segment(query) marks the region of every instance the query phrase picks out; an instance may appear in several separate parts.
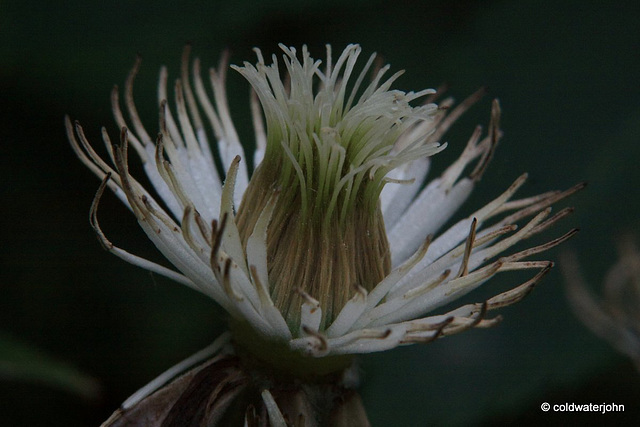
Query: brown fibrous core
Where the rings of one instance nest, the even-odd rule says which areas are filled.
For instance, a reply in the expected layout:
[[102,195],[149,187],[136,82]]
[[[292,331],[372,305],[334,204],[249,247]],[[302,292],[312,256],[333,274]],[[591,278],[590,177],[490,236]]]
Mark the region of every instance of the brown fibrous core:
[[238,211],[236,220],[244,248],[261,213],[273,196],[278,198],[268,229],[267,238],[267,261],[269,280],[269,288],[273,302],[283,315],[292,330],[297,330],[300,325],[301,305],[311,297],[319,302],[323,314],[319,330],[328,327],[348,301],[362,288],[368,292],[390,273],[391,265],[390,252],[378,199],[373,204],[364,195],[368,184],[361,185],[354,202],[341,210],[341,201],[334,211],[324,213],[326,205],[316,205],[312,200],[303,210],[301,193],[297,182],[282,182],[280,174],[281,161],[270,161],[266,157],[253,175]]

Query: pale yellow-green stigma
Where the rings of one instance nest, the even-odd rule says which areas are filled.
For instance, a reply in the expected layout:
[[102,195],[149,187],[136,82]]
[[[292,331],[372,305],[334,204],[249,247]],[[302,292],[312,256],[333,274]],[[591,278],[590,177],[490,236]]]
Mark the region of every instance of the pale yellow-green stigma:
[[359,46],[351,45],[333,65],[329,48],[324,72],[320,70],[321,62],[311,58],[305,47],[300,61],[294,49],[282,46],[287,75],[288,88],[282,81],[276,57],[268,67],[258,50],[258,64],[236,69],[250,81],[262,105],[267,125],[267,140],[264,158],[252,177],[238,211],[237,224],[245,247],[258,219],[272,199],[276,199],[267,237],[267,259],[272,299],[291,327],[297,330],[302,303],[312,301],[322,307],[321,330],[331,323],[344,306],[362,288],[369,292],[390,273],[391,257],[379,200],[388,173],[396,167],[413,159],[435,153],[441,147],[436,144],[425,145],[425,134],[418,134],[402,148],[396,144],[400,137],[420,122],[431,120],[437,109],[436,105],[411,106],[410,102],[434,91],[410,93],[389,89],[401,72],[380,83],[389,66],[379,69],[367,87],[360,91],[361,85],[375,59],[375,55],[371,56],[353,84],[350,79],[360,52]]

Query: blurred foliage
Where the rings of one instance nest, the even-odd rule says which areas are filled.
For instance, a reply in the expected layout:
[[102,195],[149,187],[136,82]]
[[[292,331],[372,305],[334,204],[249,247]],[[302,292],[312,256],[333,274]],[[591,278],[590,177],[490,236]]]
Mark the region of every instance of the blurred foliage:
[[[122,84],[137,52],[145,59],[135,87],[138,105],[150,131],[157,115],[154,93],[159,65],[166,64],[175,77],[183,44],[190,41],[205,65],[215,65],[223,48],[230,48],[232,64],[254,59],[253,45],[273,54],[279,42],[297,46],[306,43],[318,58],[330,42],[336,51],[351,42],[361,43],[366,53],[376,50],[394,67],[408,70],[398,84],[408,90],[449,83],[452,95],[460,99],[484,84],[502,103],[505,136],[488,171],[464,209],[469,212],[500,192],[524,170],[532,177],[521,194],[533,194],[587,180],[590,187],[568,202],[577,212],[554,228],[553,235],[579,224],[583,231],[570,244],[577,250],[587,277],[595,287],[615,258],[615,235],[639,226],[640,199],[637,194],[640,126],[640,58],[638,51],[640,6],[635,1],[587,2],[411,0],[381,1],[165,1],[143,2],[76,0],[64,2],[0,2],[0,141],[4,151],[0,159],[0,239],[0,327],[14,337],[37,346],[98,379],[105,393],[97,404],[31,384],[0,383],[0,425],[96,425],[105,419],[127,396],[169,366],[208,344],[225,328],[222,314],[210,301],[179,286],[128,265],[102,251],[88,224],[88,208],[98,183],[75,159],[64,136],[63,114],[80,119],[91,139],[97,142],[101,124],[116,133],[110,113],[109,93],[114,83]],[[478,330],[423,346],[415,346],[361,358],[364,383],[362,394],[374,425],[560,424],[579,415],[542,413],[540,403],[623,403],[625,414],[584,414],[585,423],[611,424],[639,418],[640,378],[629,362],[591,335],[568,311],[559,272],[553,272],[527,300],[503,311],[505,322],[491,330]],[[106,197],[100,212],[102,226],[116,244],[148,257],[159,259],[128,213],[114,198]],[[435,174],[457,156],[476,123],[488,123],[489,97],[462,119],[447,137],[449,148],[434,160]],[[232,72],[229,81],[230,102],[241,136],[251,144],[247,85]],[[507,275],[469,297],[475,302],[527,277]]]
[[51,356],[45,354],[40,350],[24,344],[13,338],[0,333],[0,380],[11,382],[26,382],[50,387],[72,393],[89,400],[96,400],[100,394],[99,386],[95,380],[81,373],[72,367],[62,362],[54,360]]

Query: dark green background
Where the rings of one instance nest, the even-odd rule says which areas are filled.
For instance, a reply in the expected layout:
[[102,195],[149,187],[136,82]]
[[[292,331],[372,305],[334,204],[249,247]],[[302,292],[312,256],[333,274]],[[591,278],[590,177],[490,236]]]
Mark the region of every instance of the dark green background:
[[[99,182],[75,159],[64,134],[63,114],[80,119],[92,140],[98,142],[101,124],[117,135],[110,113],[109,93],[114,83],[122,84],[137,52],[145,58],[136,89],[138,105],[150,131],[155,131],[155,87],[159,65],[166,64],[175,78],[183,45],[190,41],[206,67],[216,64],[222,49],[230,47],[232,64],[254,59],[253,45],[274,53],[278,42],[296,46],[306,43],[317,58],[323,55],[325,42],[340,50],[349,42],[361,43],[366,53],[377,51],[394,68],[408,70],[398,83],[401,89],[416,90],[449,82],[451,94],[460,99],[484,84],[492,91],[446,138],[451,146],[433,162],[439,171],[458,154],[476,123],[487,124],[491,95],[501,99],[505,135],[492,164],[464,211],[468,214],[499,193],[524,170],[532,177],[521,194],[564,188],[586,179],[590,187],[569,201],[578,211],[550,232],[555,237],[576,224],[582,231],[569,245],[578,252],[586,276],[595,288],[615,258],[615,239],[621,232],[638,230],[640,138],[640,10],[637,2],[581,1],[324,1],[134,2],[85,1],[0,3],[0,244],[0,332],[35,346],[98,379],[103,387],[100,400],[84,400],[71,393],[16,380],[0,382],[0,425],[99,425],[127,396],[167,367],[205,346],[223,329],[222,314],[209,300],[173,283],[126,264],[102,250],[89,227],[88,208]],[[629,361],[587,331],[568,311],[560,271],[556,268],[526,301],[502,312],[506,320],[495,329],[473,331],[425,346],[414,346],[362,358],[364,386],[361,392],[374,425],[394,425],[546,423],[561,424],[572,421],[603,424],[640,419],[640,376]],[[158,259],[131,217],[112,197],[106,197],[100,218],[111,240],[133,252]],[[543,403],[625,403],[625,414],[545,414],[538,408]],[[232,107],[242,138],[251,141],[247,102],[248,86],[233,72],[228,83]],[[471,297],[479,300],[527,277],[507,274]]]

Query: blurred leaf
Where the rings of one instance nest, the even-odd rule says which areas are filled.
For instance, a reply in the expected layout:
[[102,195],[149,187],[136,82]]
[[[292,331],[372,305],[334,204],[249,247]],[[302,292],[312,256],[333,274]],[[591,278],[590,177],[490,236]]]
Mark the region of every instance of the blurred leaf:
[[18,341],[0,332],[0,380],[28,382],[59,389],[76,394],[88,400],[96,400],[100,392],[100,388],[97,381],[66,363],[58,361],[41,350]]

